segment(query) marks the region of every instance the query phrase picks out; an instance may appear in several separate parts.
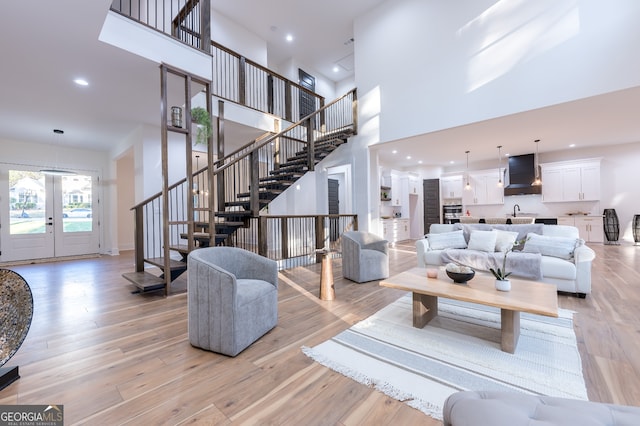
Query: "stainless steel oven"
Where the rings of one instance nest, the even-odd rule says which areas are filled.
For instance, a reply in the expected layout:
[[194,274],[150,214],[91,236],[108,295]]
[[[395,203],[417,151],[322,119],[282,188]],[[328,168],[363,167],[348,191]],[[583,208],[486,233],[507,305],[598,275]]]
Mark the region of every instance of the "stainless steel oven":
[[462,215],[462,210],[463,208],[461,204],[445,204],[442,206],[443,210],[443,223],[447,224],[459,222],[459,219]]

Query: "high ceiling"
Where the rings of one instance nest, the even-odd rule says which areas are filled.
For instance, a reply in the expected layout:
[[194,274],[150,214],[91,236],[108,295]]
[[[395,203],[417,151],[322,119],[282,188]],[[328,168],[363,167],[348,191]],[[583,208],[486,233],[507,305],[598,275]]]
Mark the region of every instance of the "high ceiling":
[[[38,2],[14,1],[4,3],[0,21],[0,50],[2,57],[0,91],[0,139],[51,144],[55,127],[65,130],[64,138],[59,143],[99,150],[108,150],[142,124],[157,126],[159,118],[159,73],[157,64],[98,41],[98,36],[110,5],[110,0],[58,0]],[[421,136],[376,147],[385,151],[384,157],[394,167],[413,167],[419,163],[447,166],[451,160],[464,162],[464,150],[471,150],[471,161],[496,159],[496,145],[505,145],[505,151],[514,154],[533,152],[533,139],[541,139],[540,152],[564,149],[572,142],[583,146],[624,143],[640,141],[640,130],[636,116],[640,106],[640,89],[632,89]],[[213,8],[268,41],[270,63],[278,63],[292,56],[338,82],[349,75],[354,43],[350,43],[354,18],[379,4],[383,0],[326,0],[321,3],[304,0],[212,0]],[[89,86],[79,87],[72,81],[79,76],[88,80]],[[290,43],[283,39],[290,32],[295,39]],[[332,67],[340,64],[340,72],[333,74]],[[394,148],[401,155],[385,153]]]

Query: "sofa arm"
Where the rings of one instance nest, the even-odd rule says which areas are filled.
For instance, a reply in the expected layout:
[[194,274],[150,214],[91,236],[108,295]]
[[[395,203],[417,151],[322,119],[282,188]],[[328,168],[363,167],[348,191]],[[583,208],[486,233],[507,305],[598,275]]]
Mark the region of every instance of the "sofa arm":
[[576,293],[583,295],[590,294],[591,292],[591,274],[592,262],[595,258],[595,253],[592,249],[585,245],[583,245],[575,249],[574,254],[574,262],[576,266]]
[[427,238],[422,238],[424,239],[420,239],[416,240],[417,263],[418,267],[426,267],[426,265],[424,259],[424,255],[428,250],[429,252],[430,248],[429,243]]
[[581,262],[592,262],[595,258],[595,252],[589,247],[585,245],[577,247],[574,251],[574,261],[576,265]]

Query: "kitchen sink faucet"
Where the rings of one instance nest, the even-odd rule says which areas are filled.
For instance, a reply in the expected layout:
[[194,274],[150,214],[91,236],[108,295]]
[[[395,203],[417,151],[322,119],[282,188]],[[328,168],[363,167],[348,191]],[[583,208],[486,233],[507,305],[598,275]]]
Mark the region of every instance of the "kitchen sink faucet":
[[516,217],[516,207],[518,212],[519,210],[520,212],[520,206],[517,204],[515,204],[513,210],[513,217]]

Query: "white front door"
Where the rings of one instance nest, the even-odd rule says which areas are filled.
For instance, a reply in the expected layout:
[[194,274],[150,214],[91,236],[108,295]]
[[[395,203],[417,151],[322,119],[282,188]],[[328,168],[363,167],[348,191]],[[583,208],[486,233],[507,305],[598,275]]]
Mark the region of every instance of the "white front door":
[[99,236],[94,199],[96,191],[97,177],[89,174],[64,176],[47,175],[26,166],[3,165],[0,169],[0,261],[15,261],[99,253]]

